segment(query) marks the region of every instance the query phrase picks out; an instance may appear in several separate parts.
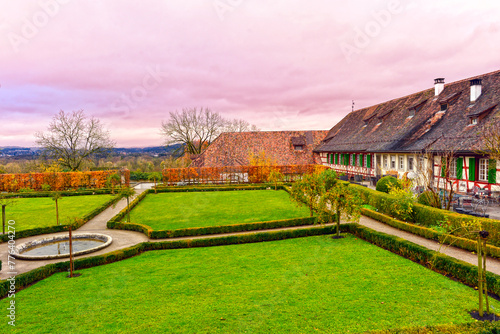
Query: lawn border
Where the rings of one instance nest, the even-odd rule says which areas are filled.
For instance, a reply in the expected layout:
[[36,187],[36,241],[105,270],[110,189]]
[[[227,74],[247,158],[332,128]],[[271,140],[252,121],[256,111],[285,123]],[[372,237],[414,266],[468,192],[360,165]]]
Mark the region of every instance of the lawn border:
[[[72,229],[75,230],[79,228],[112,205],[118,202],[121,198],[118,194],[116,196],[96,208],[82,217],[76,219],[71,225]],[[51,226],[25,230],[20,231],[16,231],[14,238],[15,239],[23,238],[33,236],[54,233],[67,231],[69,225],[57,225],[55,226]],[[11,239],[8,234],[0,235],[0,243],[5,242]],[[94,194],[97,196],[102,194]]]
[[[107,222],[107,228],[112,229],[117,229],[134,231],[144,233],[148,238],[157,239],[198,236],[250,231],[278,228],[313,225],[318,222],[317,217],[311,217],[295,218],[280,220],[239,224],[235,224],[218,226],[198,227],[170,230],[155,230],[146,224],[121,222],[128,212],[132,210],[149,194],[155,194],[154,189],[149,189],[134,199],[130,204],[130,209],[125,208]],[[254,190],[266,190],[270,187],[264,186],[224,186],[222,187],[170,187],[162,189],[157,189],[158,193],[181,192],[225,191]],[[279,185],[276,190],[282,190],[289,191],[283,185]]]
[[41,191],[25,192],[9,193],[1,194],[2,197],[7,198],[32,198],[47,197],[51,197],[55,193],[59,193],[62,197],[76,196],[89,195],[93,195],[112,194],[112,190],[109,188],[103,188],[99,189],[93,189],[77,190],[55,191]]

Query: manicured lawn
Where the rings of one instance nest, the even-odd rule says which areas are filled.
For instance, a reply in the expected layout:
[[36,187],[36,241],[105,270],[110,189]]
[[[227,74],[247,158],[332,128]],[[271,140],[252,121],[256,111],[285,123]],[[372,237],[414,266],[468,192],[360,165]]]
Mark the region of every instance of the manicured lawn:
[[[50,198],[44,197],[42,198],[25,198],[17,199],[15,204],[7,207],[7,220],[16,220],[15,227],[17,231],[41,227],[56,226],[56,217],[55,202]],[[87,195],[83,196],[71,196],[63,197],[58,201],[59,205],[60,223],[63,224],[68,223],[68,219],[79,218],[90,212],[99,206],[112,199],[114,195]]]
[[[15,330],[28,333],[106,333],[111,332],[182,333],[342,333],[401,327],[473,322],[467,311],[477,307],[477,294],[474,290],[431,271],[410,261],[351,236],[335,241],[329,235],[263,243],[191,249],[153,251],[124,261],[80,271],[82,276],[72,279],[66,279],[67,273],[58,273],[16,294],[17,324]],[[0,301],[0,309],[7,309],[8,298]],[[500,310],[500,303],[492,300],[494,307]],[[0,325],[7,328],[7,320]]]
[[149,226],[154,230],[170,230],[194,227],[218,226],[304,217],[309,217],[309,210],[304,207],[298,207],[290,201],[289,194],[282,190],[278,191],[270,190],[250,190],[248,191],[222,191],[175,193],[149,194],[136,208],[131,211],[131,221]]

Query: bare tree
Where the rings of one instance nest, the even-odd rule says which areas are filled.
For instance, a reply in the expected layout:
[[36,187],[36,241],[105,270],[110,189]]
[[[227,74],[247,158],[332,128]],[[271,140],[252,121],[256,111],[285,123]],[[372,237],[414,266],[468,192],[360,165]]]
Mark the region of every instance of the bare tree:
[[53,119],[48,128],[48,133],[38,132],[34,135],[37,137],[36,144],[43,147],[47,156],[58,161],[61,166],[76,171],[82,168],[84,163],[91,160],[94,155],[108,153],[114,147],[115,143],[110,139],[110,135],[108,131],[104,130],[100,120],[92,117],[88,120],[82,110],[66,113],[61,110]]
[[479,142],[480,148],[477,153],[490,157],[490,159],[496,159],[496,160],[500,159],[500,121],[496,121],[484,127],[481,133],[481,139]]
[[206,146],[212,142],[220,133],[230,131],[246,131],[247,128],[251,129],[256,127],[250,126],[247,121],[239,120],[229,121],[223,118],[219,113],[211,111],[209,108],[192,108],[190,109],[186,108],[179,112],[170,112],[170,119],[162,124],[161,131],[167,137],[167,144],[183,143],[184,147],[184,151],[190,154],[200,154]]
[[235,119],[231,120],[227,120],[225,125],[224,132],[255,132],[260,130],[255,125],[251,125],[250,123],[245,120],[241,119]]

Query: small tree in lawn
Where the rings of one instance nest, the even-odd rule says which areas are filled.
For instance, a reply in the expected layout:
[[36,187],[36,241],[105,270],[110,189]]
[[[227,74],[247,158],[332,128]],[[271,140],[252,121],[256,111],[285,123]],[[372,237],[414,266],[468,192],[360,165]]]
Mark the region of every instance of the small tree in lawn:
[[309,208],[311,218],[313,214],[317,207],[318,201],[322,188],[321,179],[320,174],[304,174],[301,179],[293,184],[290,194],[292,200],[296,202],[300,205],[305,205]]
[[114,173],[110,175],[109,175],[107,179],[107,184],[111,187],[112,193],[113,195],[115,192],[115,187],[121,183],[121,177],[118,173]]
[[62,196],[60,192],[53,192],[51,196],[53,201],[55,201],[56,213],[56,219],[57,225],[60,225],[59,220],[59,211],[58,202],[61,198]]
[[126,198],[127,200],[127,222],[130,223],[130,197],[132,197],[135,193],[135,189],[131,187],[124,187],[120,190],[119,194],[121,198]]
[[268,181],[274,183],[275,190],[277,190],[277,183],[283,181],[284,177],[284,174],[279,171],[280,170],[276,168],[272,168],[270,172],[268,177]]
[[347,183],[343,183],[336,181],[332,187],[323,193],[319,201],[318,209],[320,220],[330,222],[334,219],[337,221],[336,237],[340,239],[340,220],[342,219],[354,222],[358,222],[360,218],[360,206],[362,205],[362,201],[356,190]]
[[162,180],[163,176],[160,172],[153,172],[149,174],[148,178],[149,180],[154,182],[155,195],[157,192],[157,181],[158,181]]
[[2,208],[2,218],[3,234],[5,234],[6,214],[6,207],[14,204],[17,201],[13,198],[9,197],[0,195],[0,205]]

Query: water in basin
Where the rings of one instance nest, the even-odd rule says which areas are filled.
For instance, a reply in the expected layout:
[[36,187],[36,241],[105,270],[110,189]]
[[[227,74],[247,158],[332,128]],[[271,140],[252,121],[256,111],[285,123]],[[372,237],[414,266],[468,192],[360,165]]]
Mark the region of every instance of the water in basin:
[[[60,240],[40,245],[22,252],[22,255],[40,256],[45,255],[50,255],[69,254],[69,240]],[[96,247],[105,243],[106,242],[101,240],[95,239],[88,239],[81,238],[72,240],[73,253],[80,251],[85,250]]]

